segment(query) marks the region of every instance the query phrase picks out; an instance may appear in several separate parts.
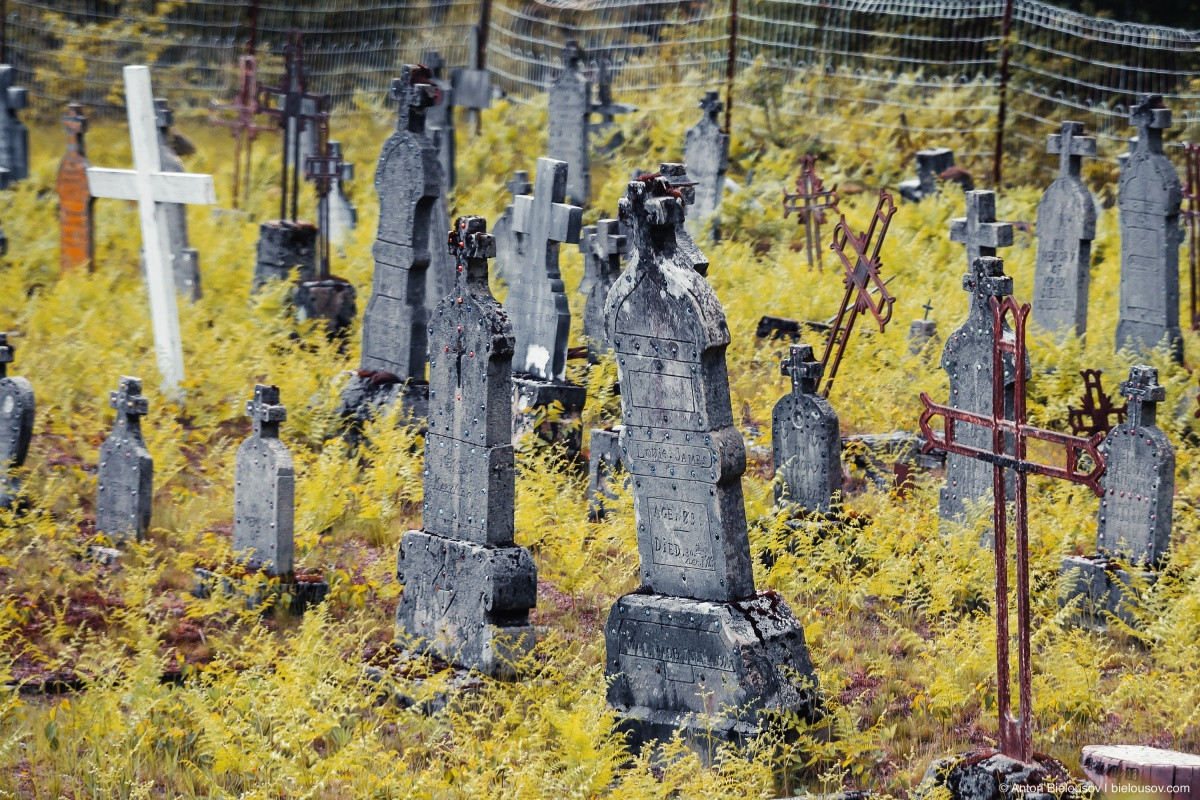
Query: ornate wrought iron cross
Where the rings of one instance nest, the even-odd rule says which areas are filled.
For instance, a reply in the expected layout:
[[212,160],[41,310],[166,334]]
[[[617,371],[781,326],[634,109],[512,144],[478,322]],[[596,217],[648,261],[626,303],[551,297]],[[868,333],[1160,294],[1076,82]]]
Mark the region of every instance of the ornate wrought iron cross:
[[1191,326],[1194,331],[1200,329],[1200,143],[1185,143],[1184,147],[1186,179],[1181,214],[1184,220],[1188,242],[1188,255],[1189,263]]
[[880,252],[892,217],[896,212],[896,206],[890,194],[881,190],[878,202],[867,230],[858,236],[853,233],[844,215],[840,215],[840,219],[834,231],[831,247],[837,254],[845,271],[845,293],[833,322],[821,361],[825,369],[825,382],[820,394],[827,398],[858,314],[869,311],[876,320],[882,333],[891,317],[894,300],[880,276]]
[[1101,379],[1102,371],[1095,369],[1084,369],[1080,373],[1084,380],[1084,391],[1081,401],[1081,407],[1068,407],[1069,425],[1076,436],[1085,435],[1089,436],[1098,433],[1106,434],[1125,419],[1127,404],[1116,408],[1111,398],[1102,388]]
[[837,211],[839,198],[836,186],[828,190],[824,188],[823,181],[815,172],[815,156],[806,155],[800,158],[801,171],[795,185],[795,194],[784,191],[783,202],[784,217],[787,218],[792,211],[797,211],[798,223],[805,225],[806,251],[810,271],[815,263],[818,269],[822,271],[820,243],[820,226],[826,222],[825,210]]
[[[241,196],[248,205],[253,144],[259,133],[274,130],[271,126],[258,125],[255,120],[262,109],[257,98],[259,94],[256,59],[251,53],[241,57],[240,70],[240,87],[231,104],[222,104],[212,101],[210,118],[213,123],[229,128],[235,141],[232,183],[232,202],[234,210],[238,208]],[[222,112],[233,112],[232,118]]]
[[[1002,300],[989,298],[993,319],[993,402],[990,416],[934,403],[926,392],[920,395],[924,408],[919,424],[926,441],[923,452],[938,450],[985,461],[993,465],[996,606],[997,702],[1000,748],[1005,755],[1029,763],[1032,758],[1032,687],[1030,625],[1027,493],[1028,474],[1038,474],[1088,486],[1099,496],[1103,493],[1098,479],[1106,466],[1098,447],[1104,436],[1100,432],[1086,439],[1034,427],[1026,423],[1025,369],[1015,369],[1012,420],[1005,417],[1005,355],[1010,355],[1014,364],[1025,364],[1025,328],[1031,305],[1017,303],[1010,295]],[[1020,719],[1011,714],[1008,599],[1008,564],[1006,468],[1016,474],[1015,519],[1017,623]],[[1031,439],[1063,448],[1064,466],[1040,463],[1027,458],[1027,444]],[[956,425],[975,425],[992,431],[991,449],[961,444],[955,437]],[[940,435],[933,430],[930,420],[940,416],[944,422]],[[1006,336],[1005,320],[1011,314],[1012,335]],[[1084,473],[1083,455],[1090,459],[1090,469]]]

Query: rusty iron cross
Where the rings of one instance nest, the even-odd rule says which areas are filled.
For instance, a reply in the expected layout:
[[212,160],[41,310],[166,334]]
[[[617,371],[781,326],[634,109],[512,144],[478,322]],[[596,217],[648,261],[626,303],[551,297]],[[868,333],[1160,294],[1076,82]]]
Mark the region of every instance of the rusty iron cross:
[[880,275],[880,252],[891,220],[897,209],[891,194],[881,189],[878,202],[867,230],[858,236],[853,233],[844,215],[840,215],[839,221],[835,227],[831,247],[838,255],[846,274],[844,279],[845,293],[833,322],[821,361],[825,369],[825,379],[821,394],[827,398],[836,375],[857,316],[869,311],[875,319],[882,334],[890,320],[894,301]]
[[1200,143],[1185,143],[1184,147],[1186,179],[1181,212],[1185,224],[1188,241],[1188,256],[1189,262],[1191,325],[1193,330],[1200,330]]
[[820,226],[826,222],[825,210],[837,212],[839,199],[836,185],[830,189],[824,189],[822,178],[817,175],[815,168],[815,156],[806,155],[800,158],[801,171],[795,185],[796,193],[789,193],[784,189],[783,203],[784,217],[787,218],[792,211],[797,211],[798,223],[805,225],[806,251],[809,269],[816,265],[819,271],[823,271],[820,247]]
[[1088,436],[1098,433],[1106,434],[1125,420],[1127,404],[1117,407],[1113,404],[1112,398],[1103,390],[1101,382],[1102,371],[1097,369],[1084,369],[1080,373],[1084,380],[1084,392],[1081,399],[1081,407],[1068,407],[1069,423],[1073,433],[1077,436],[1084,435]]
[[[256,58],[248,53],[240,59],[240,87],[231,104],[222,104],[212,101],[210,119],[213,123],[229,128],[234,139],[234,151],[232,185],[232,201],[234,210],[239,208],[239,197],[248,205],[253,144],[259,133],[275,130],[275,128],[257,124],[256,118],[262,111],[259,100]],[[227,116],[228,112],[233,112],[233,117]]]
[[[924,454],[937,450],[981,460],[993,465],[996,609],[997,697],[1000,749],[1004,755],[1028,763],[1032,758],[1032,686],[1030,630],[1027,480],[1031,473],[1085,485],[1099,496],[1103,493],[1099,481],[1106,465],[1098,447],[1104,435],[1099,432],[1086,439],[1037,428],[1026,423],[1025,370],[1015,369],[1012,419],[1005,418],[1005,356],[1010,355],[1016,365],[1025,364],[1025,330],[1031,304],[1019,304],[1010,296],[1001,301],[996,297],[989,298],[993,319],[993,391],[991,415],[985,415],[934,403],[927,393],[920,394],[924,409],[919,422],[925,441]],[[1008,563],[1006,469],[1016,474],[1015,520],[1017,623],[1020,719],[1011,714],[1008,595]],[[1034,461],[1027,457],[1027,444],[1031,439],[1062,448],[1064,462],[1062,466]],[[991,449],[963,444],[956,439],[956,426],[973,425],[992,431]],[[942,431],[936,434],[930,422],[937,416],[943,419]],[[1005,321],[1010,314],[1012,334],[1006,336]]]

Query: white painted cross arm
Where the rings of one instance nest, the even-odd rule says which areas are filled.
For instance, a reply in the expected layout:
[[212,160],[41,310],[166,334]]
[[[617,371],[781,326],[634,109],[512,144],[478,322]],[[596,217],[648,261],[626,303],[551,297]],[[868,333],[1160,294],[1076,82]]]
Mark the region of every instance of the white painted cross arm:
[[[210,175],[169,172],[160,172],[148,176],[153,199],[157,202],[163,202],[206,205],[216,203],[214,184]],[[137,177],[138,173],[133,170],[91,167],[87,171],[89,190],[93,197],[134,201],[139,200]]]

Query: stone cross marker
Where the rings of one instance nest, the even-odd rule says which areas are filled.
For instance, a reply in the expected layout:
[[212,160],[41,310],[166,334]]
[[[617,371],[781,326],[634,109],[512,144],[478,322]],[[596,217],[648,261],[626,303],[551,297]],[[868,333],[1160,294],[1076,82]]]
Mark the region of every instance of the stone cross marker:
[[1182,361],[1182,341],[1178,318],[1179,304],[1178,250],[1183,236],[1179,223],[1182,189],[1178,176],[1171,162],[1163,152],[1162,131],[1171,125],[1171,112],[1163,106],[1161,95],[1149,95],[1132,109],[1130,123],[1138,128],[1138,142],[1121,172],[1118,201],[1121,233],[1121,267],[1120,308],[1116,340],[1117,349],[1131,342],[1138,351],[1154,348],[1166,337],[1175,361]]
[[11,508],[20,492],[22,484],[21,479],[13,473],[24,465],[32,435],[35,407],[35,397],[30,383],[25,377],[8,377],[7,367],[14,359],[14,347],[8,343],[7,333],[0,333],[0,434],[0,508]]
[[[163,203],[160,210],[166,219],[169,245],[176,291],[194,300],[202,296],[197,251],[189,245],[186,205],[179,203]],[[166,99],[154,98],[154,105],[158,129],[161,165],[162,172],[185,173],[185,167],[171,145],[171,129],[174,123],[174,114]]]
[[176,394],[184,376],[184,370],[174,283],[170,271],[171,257],[167,221],[160,206],[164,203],[215,204],[216,200],[212,177],[208,175],[169,172],[162,169],[156,116],[153,104],[149,68],[132,64],[124,68],[127,109],[134,164],[134,170],[126,170],[89,167],[87,171],[90,193],[95,197],[138,201],[143,250],[158,363],[167,394]]
[[26,108],[28,101],[27,88],[13,86],[14,77],[12,67],[8,65],[0,65],[0,101],[3,105],[3,114],[0,118],[0,189],[8,188],[12,183],[28,178],[29,168],[28,130],[16,115],[19,110]]
[[460,217],[450,235],[449,247],[458,257],[458,280],[454,292],[439,302],[428,331],[431,343],[429,425],[426,439],[423,530],[409,530],[402,539],[395,573],[404,590],[395,616],[398,629],[417,636],[448,661],[493,675],[507,673],[512,660],[531,649],[536,639],[527,614],[536,604],[536,569],[528,550],[514,544],[514,454],[511,442],[511,368],[515,337],[504,309],[489,292],[487,260],[495,256],[495,243],[481,217]]
[[435,51],[424,54],[422,65],[428,68],[432,76],[431,82],[439,91],[439,101],[425,112],[425,132],[437,145],[439,163],[442,169],[443,185],[443,192],[448,193],[454,188],[456,181],[456,172],[455,168],[456,152],[454,121],[454,100],[451,81],[444,79],[445,63],[440,53]]
[[151,517],[153,490],[153,460],[143,440],[140,421],[148,412],[148,400],[141,394],[142,384],[140,378],[123,376],[120,381],[119,389],[110,393],[109,405],[117,412],[113,430],[100,447],[96,517],[96,530],[107,535],[115,542],[124,542],[132,536],[139,542],[145,537]]
[[286,408],[281,404],[278,386],[259,384],[255,387],[254,398],[246,402],[246,415],[252,419],[253,434],[242,442],[236,456],[233,549],[246,557],[247,566],[252,569],[264,568],[269,575],[284,575],[293,572],[294,542],[294,473],[292,457],[288,449],[279,438],[280,423],[286,419]]
[[[552,82],[549,89],[549,130],[547,154],[552,159],[568,164],[568,174],[566,186],[566,199],[573,205],[584,207],[590,199],[589,124],[591,109],[591,84],[580,68],[584,55],[575,39],[567,40],[563,55],[564,69]],[[517,363],[520,370],[519,357]]]
[[791,391],[777,402],[773,410],[773,454],[775,467],[780,479],[775,488],[776,503],[792,504],[807,511],[824,513],[829,511],[833,494],[840,490],[842,482],[840,429],[837,414],[826,399],[817,392],[817,386],[823,371],[823,365],[814,358],[812,346],[807,345],[793,345],[781,365],[782,374],[791,378]]
[[723,108],[717,91],[709,91],[699,105],[705,114],[698,123],[687,131],[684,148],[684,158],[689,175],[695,184],[695,200],[687,219],[687,227],[693,237],[700,238],[705,226],[709,224],[714,235],[718,230],[717,214],[720,208],[728,164],[729,144],[729,135],[723,132],[718,118]]
[[604,308],[608,293],[621,274],[622,258],[628,248],[627,236],[621,235],[619,221],[615,219],[601,219],[595,225],[584,228],[580,237],[580,248],[584,255],[585,270],[590,270],[595,278],[587,294],[583,323],[583,335],[587,343],[589,363],[598,363],[601,355],[611,349],[605,344],[604,321]]
[[357,210],[345,193],[344,182],[354,178],[354,165],[344,160],[341,142],[332,140],[327,143],[328,157],[332,162],[340,164],[338,174],[332,177],[328,196],[329,204],[329,240],[336,245],[343,245],[349,237],[349,233],[357,228],[358,215]]
[[547,381],[564,381],[570,322],[570,312],[558,264],[559,244],[579,242],[582,208],[564,202],[568,181],[568,164],[549,158],[539,158],[533,194],[514,197],[513,232],[525,235],[525,254],[519,270],[515,271],[506,303],[513,320],[516,338],[514,370]]
[[1094,199],[1080,177],[1080,165],[1083,156],[1095,157],[1097,141],[1092,137],[1083,137],[1083,123],[1063,122],[1059,133],[1048,136],[1047,152],[1060,156],[1059,175],[1046,191],[1038,207],[1037,228],[1038,243],[1033,308],[1033,321],[1045,330],[1056,334],[1060,340],[1069,335],[1084,336],[1087,324],[1087,309],[1091,243],[1095,235],[1096,213]]
[[1121,382],[1120,391],[1127,399],[1125,420],[1109,433],[1101,446],[1108,467],[1100,483],[1105,492],[1101,502],[1097,538],[1101,552],[1121,554],[1138,563],[1157,564],[1168,550],[1173,516],[1172,504],[1175,480],[1175,451],[1166,434],[1156,424],[1157,405],[1165,399],[1165,388],[1157,383],[1157,369],[1146,366],[1135,366],[1130,368],[1129,381]]
[[995,221],[995,195],[993,191],[978,190],[965,192],[967,212],[966,217],[951,219],[950,240],[966,246],[968,271],[972,269],[976,259],[982,256],[997,256],[997,248],[1013,246],[1013,227],[1011,223]]
[[[733,423],[725,359],[730,333],[716,293],[675,243],[673,234],[684,218],[684,202],[665,177],[650,176],[630,182],[619,212],[639,257],[608,295],[605,330],[618,358],[624,427],[620,434],[621,458],[632,479],[642,588],[615,601],[605,626],[608,697],[637,746],[682,728],[686,739],[712,736],[726,741],[754,734],[760,710],[769,709],[812,715],[814,685],[802,686],[802,678],[814,678],[800,623],[776,595],[755,593],[741,483],[746,461],[743,439]],[[752,709],[739,719],[699,718],[729,708]]]
[[84,135],[87,129],[87,120],[80,112],[80,105],[70,103],[62,124],[67,134],[67,151],[60,163],[56,185],[59,201],[60,243],[60,263],[64,272],[85,266],[92,270],[94,258],[94,200],[88,188],[87,170],[89,166],[86,156]]

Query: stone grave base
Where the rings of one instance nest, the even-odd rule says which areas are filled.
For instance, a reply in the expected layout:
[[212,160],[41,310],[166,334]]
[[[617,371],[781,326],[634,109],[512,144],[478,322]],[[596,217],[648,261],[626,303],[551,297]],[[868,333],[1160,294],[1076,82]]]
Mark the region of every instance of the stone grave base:
[[764,712],[793,712],[811,720],[818,715],[816,677],[807,650],[802,626],[778,593],[767,591],[741,601],[725,603],[651,594],[627,594],[616,601],[605,624],[606,676],[611,679],[607,701],[618,712],[619,724],[635,752],[655,741],[667,740],[676,729],[702,757],[711,757],[716,742],[743,743],[762,731]]
[[910,354],[919,355],[925,350],[928,343],[937,339],[937,325],[935,320],[922,319],[912,321],[908,335],[908,347]]
[[194,570],[196,582],[192,592],[196,597],[207,598],[217,590],[227,595],[239,595],[245,598],[247,608],[252,609],[264,607],[264,611],[279,608],[284,594],[291,599],[285,607],[289,614],[302,615],[306,609],[323,601],[329,593],[329,584],[318,575],[310,574],[274,576],[262,581],[262,573],[227,574],[197,566]]
[[[546,381],[526,376],[514,375],[512,379],[513,387],[513,445],[517,448],[526,435],[531,433],[548,442],[560,443],[565,447],[569,457],[575,460],[581,459],[582,443],[581,415],[586,401],[586,388],[575,384]],[[553,403],[560,403],[561,411],[553,421],[547,417]]]
[[[1067,557],[1063,560],[1060,574],[1064,579],[1059,601],[1061,607],[1081,596],[1076,622],[1085,627],[1100,631],[1106,630],[1111,616],[1132,627],[1136,625],[1134,612],[1138,606],[1138,598],[1132,585],[1133,577],[1128,571],[1111,566],[1108,557],[1101,555]],[[1147,585],[1151,585],[1157,580],[1157,574],[1150,570],[1137,570],[1138,582]]]
[[[1145,792],[1146,796],[1165,796],[1177,798],[1188,798],[1200,795],[1200,755],[1144,746],[1126,745],[1090,745],[1083,748],[1081,756],[1081,767],[1091,780],[1107,791],[1116,791],[1118,786],[1125,785],[1158,787],[1158,792]],[[1180,787],[1172,793],[1165,793],[1166,787]]]
[[527,549],[517,546],[489,547],[411,529],[403,535],[397,560],[396,579],[404,586],[396,614],[397,628],[419,639],[431,652],[451,663],[498,677],[512,676],[512,664],[533,649],[537,638],[528,618],[529,610],[536,606],[537,591],[536,568]]
[[402,382],[390,373],[359,371],[351,374],[342,392],[337,414],[343,421],[343,430],[348,439],[356,442],[364,423],[372,417],[383,413],[398,401],[403,405],[404,412],[401,419],[417,421],[423,431],[428,413],[428,384],[424,382]]
[[283,220],[272,220],[261,223],[253,281],[254,290],[273,280],[310,280],[316,277],[317,242],[318,228],[311,222]]
[[936,760],[930,766],[913,796],[914,800],[946,796],[941,790],[946,790],[952,800],[1088,800],[1096,796],[1096,787],[1087,781],[1072,777],[1063,764],[1048,756],[1037,755],[1035,763],[1027,764],[1005,756],[993,750],[971,752]]
[[605,503],[616,499],[610,484],[616,472],[622,465],[619,441],[619,435],[624,426],[617,425],[610,428],[594,429],[590,432],[588,494],[588,516],[590,521],[599,523],[608,513]]
[[305,280],[299,282],[294,290],[293,301],[296,311],[296,320],[303,321],[310,319],[326,319],[326,332],[331,337],[342,335],[356,319],[356,290],[350,282],[340,277],[331,276],[323,279]]

